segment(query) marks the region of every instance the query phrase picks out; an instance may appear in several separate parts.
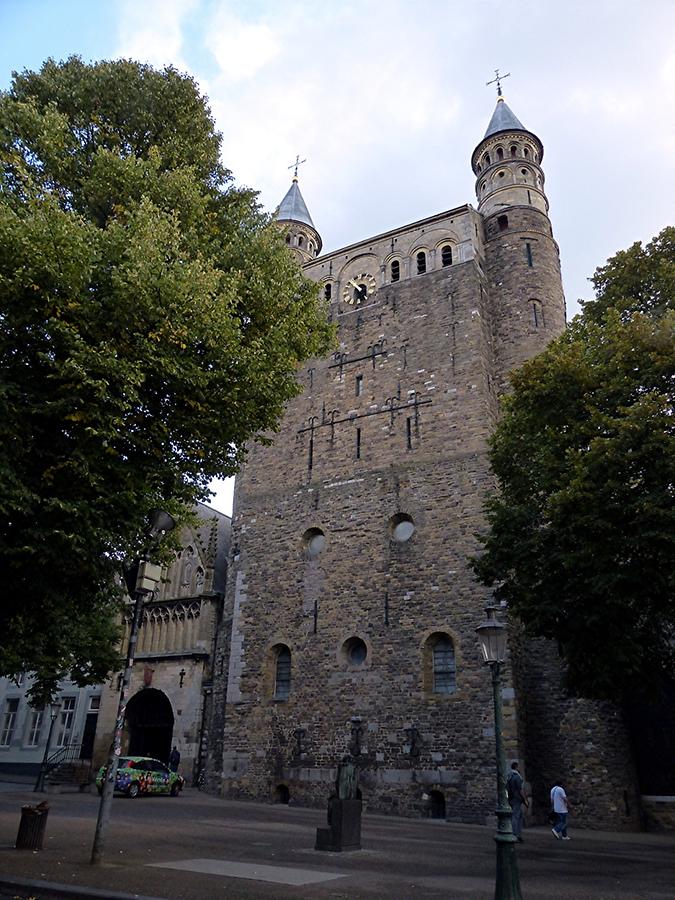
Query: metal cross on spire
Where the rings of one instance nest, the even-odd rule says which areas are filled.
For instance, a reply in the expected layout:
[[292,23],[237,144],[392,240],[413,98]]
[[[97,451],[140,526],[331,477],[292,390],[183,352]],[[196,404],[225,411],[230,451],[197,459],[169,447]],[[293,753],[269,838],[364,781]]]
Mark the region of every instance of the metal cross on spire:
[[299,155],[296,155],[296,159],[294,163],[287,167],[290,169],[293,168],[294,170],[294,178],[298,179],[297,178],[298,174],[298,167],[307,161],[306,159],[300,160]]
[[500,76],[499,69],[495,69],[495,78],[490,81],[486,82],[486,86],[489,86],[491,84],[496,83],[497,87],[497,91],[498,97],[502,97],[501,81],[507,77],[510,77],[510,72]]

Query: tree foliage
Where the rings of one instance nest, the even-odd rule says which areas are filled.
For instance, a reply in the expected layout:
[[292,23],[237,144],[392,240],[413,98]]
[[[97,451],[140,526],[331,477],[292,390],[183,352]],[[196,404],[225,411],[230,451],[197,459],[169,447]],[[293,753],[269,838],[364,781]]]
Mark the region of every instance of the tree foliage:
[[564,334],[512,376],[513,393],[505,399],[502,418],[491,441],[491,462],[501,490],[488,504],[489,533],[485,539],[485,552],[473,565],[483,582],[497,585],[496,591],[531,634],[556,639],[566,662],[569,688],[584,697],[615,698],[655,690],[675,669],[675,301],[675,228],[668,228],[644,248],[639,243],[615,256],[595,272],[596,299],[587,303]]
[[295,373],[300,362],[327,349],[332,335],[314,285],[304,278],[269,218],[262,214],[253,191],[234,186],[230,172],[220,163],[220,141],[207,106],[192,80],[170,68],[160,71],[125,60],[87,65],[75,57],[63,63],[47,62],[40,71],[15,74],[11,90],[0,94],[0,574],[4,600],[1,616],[0,669],[5,674],[34,669],[40,678],[36,693],[45,696],[68,671],[81,683],[101,680],[115,663],[115,579],[121,557],[135,553],[149,508],[167,505],[174,513],[205,497],[211,479],[232,475],[242,461],[245,443],[275,429],[287,401],[299,391]]

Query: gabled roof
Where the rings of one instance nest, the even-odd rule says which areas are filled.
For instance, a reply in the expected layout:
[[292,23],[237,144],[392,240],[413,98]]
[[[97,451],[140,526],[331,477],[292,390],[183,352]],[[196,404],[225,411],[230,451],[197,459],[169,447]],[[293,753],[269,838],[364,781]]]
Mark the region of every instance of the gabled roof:
[[502,131],[511,130],[528,131],[525,127],[514,114],[504,100],[500,97],[483,139]]
[[276,217],[278,221],[290,221],[299,222],[308,225],[316,230],[301,193],[296,178],[294,178],[292,184],[277,210]]

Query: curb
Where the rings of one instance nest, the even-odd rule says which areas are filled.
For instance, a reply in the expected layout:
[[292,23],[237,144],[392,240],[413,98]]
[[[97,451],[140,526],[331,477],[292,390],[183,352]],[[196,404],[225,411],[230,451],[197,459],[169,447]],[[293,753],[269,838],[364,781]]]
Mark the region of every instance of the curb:
[[31,879],[0,877],[0,897],[5,896],[5,891],[10,890],[13,898],[25,896],[34,900],[40,900],[44,898],[79,898],[79,900],[165,900],[165,898],[153,897],[145,895],[124,893],[78,885],[69,885]]

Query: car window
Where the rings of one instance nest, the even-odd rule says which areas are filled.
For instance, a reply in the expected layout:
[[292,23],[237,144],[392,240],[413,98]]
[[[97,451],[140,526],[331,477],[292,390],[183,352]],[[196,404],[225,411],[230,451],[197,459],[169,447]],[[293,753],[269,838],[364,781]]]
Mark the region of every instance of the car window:
[[150,767],[148,761],[144,760],[140,760],[132,763],[131,767],[135,769],[147,771]]

